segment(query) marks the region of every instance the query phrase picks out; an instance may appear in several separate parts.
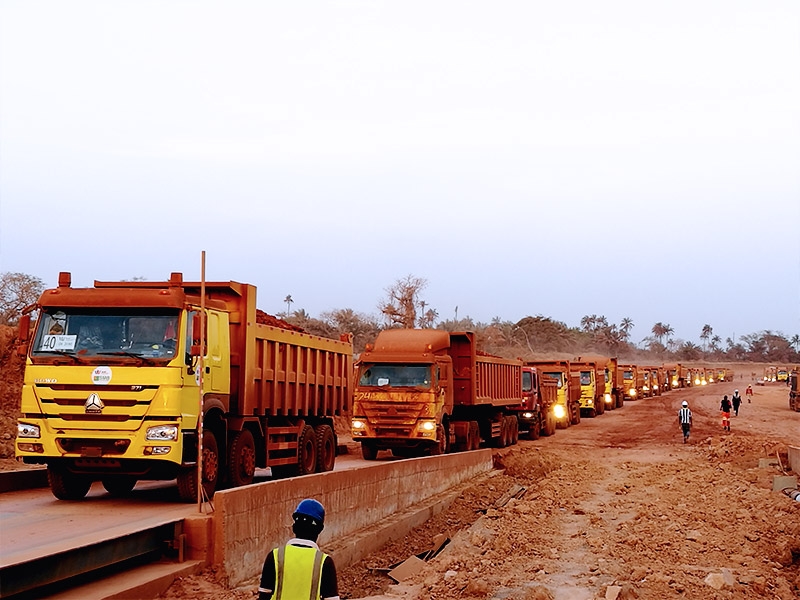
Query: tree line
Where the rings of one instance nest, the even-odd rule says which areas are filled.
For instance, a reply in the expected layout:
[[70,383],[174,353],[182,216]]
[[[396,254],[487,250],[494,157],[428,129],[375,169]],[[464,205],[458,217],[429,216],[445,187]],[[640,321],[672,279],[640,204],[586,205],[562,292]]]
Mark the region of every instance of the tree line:
[[[422,298],[428,280],[410,275],[396,281],[385,289],[385,296],[378,305],[379,316],[361,313],[348,308],[328,311],[314,318],[303,309],[290,310],[294,301],[290,293],[285,297],[286,311],[278,316],[311,334],[336,338],[342,333],[352,333],[355,351],[359,354],[384,328],[434,328],[450,331],[475,331],[483,351],[500,356],[529,358],[538,355],[574,355],[594,353],[641,361],[663,362],[678,361],[741,362],[745,361],[790,364],[800,363],[800,335],[787,336],[780,332],[766,330],[722,340],[707,323],[698,334],[702,345],[673,337],[674,330],[668,323],[658,322],[653,325],[648,336],[637,345],[629,337],[634,324],[630,318],[623,318],[619,324],[610,323],[604,315],[585,315],[578,326],[569,326],[565,323],[542,315],[526,316],[517,321],[507,321],[496,317],[489,323],[476,322],[469,317],[458,318],[456,309],[454,319],[440,319],[438,312]],[[34,303],[45,287],[41,279],[26,274],[7,272],[0,274],[0,325],[15,326],[24,308]]]

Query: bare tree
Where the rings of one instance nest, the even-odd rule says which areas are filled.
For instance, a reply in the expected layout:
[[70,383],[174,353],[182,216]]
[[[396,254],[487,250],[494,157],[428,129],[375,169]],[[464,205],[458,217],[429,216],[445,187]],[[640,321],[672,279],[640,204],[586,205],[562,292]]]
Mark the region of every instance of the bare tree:
[[417,323],[417,308],[423,306],[419,297],[421,292],[427,285],[427,280],[409,275],[404,278],[397,280],[393,285],[386,289],[387,298],[379,304],[379,309],[390,327],[398,326],[402,328],[413,329]]
[[0,277],[0,324],[12,326],[16,325],[24,308],[36,302],[44,289],[44,283],[39,278],[21,273],[4,272]]

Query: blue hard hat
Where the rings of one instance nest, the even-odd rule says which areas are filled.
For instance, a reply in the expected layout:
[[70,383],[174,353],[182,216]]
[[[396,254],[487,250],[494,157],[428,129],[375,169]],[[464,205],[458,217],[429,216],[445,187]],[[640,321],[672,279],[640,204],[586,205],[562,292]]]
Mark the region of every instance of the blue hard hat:
[[298,505],[293,514],[294,518],[301,516],[305,516],[317,522],[321,525],[324,524],[325,512],[324,508],[321,503],[313,499],[303,499]]

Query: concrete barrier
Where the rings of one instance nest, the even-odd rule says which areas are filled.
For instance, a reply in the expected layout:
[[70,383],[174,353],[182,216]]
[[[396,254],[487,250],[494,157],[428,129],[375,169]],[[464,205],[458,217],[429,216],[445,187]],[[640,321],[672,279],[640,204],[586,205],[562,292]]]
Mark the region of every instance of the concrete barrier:
[[800,447],[792,446],[788,446],[788,458],[789,468],[795,473],[800,475]]
[[424,502],[451,488],[492,470],[492,451],[487,450],[381,463],[360,468],[273,481],[217,492],[214,498],[212,563],[223,570],[229,586],[234,587],[248,582],[260,574],[264,559],[271,548],[285,542],[291,535],[291,514],[300,500],[310,497],[320,500],[326,508],[326,524],[319,541],[322,548],[334,541],[345,539],[416,504]]

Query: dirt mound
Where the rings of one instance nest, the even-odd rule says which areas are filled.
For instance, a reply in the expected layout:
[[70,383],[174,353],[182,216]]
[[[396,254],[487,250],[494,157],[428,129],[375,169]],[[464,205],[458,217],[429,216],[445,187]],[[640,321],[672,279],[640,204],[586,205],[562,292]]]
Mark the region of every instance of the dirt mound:
[[14,442],[16,435],[17,422],[24,371],[24,359],[16,353],[17,341],[17,329],[4,325],[0,327],[0,372],[2,376],[0,383],[0,459],[14,458]]
[[269,314],[259,309],[256,312],[256,319],[257,323],[275,327],[304,333],[305,330],[297,326],[291,324],[275,316]]

